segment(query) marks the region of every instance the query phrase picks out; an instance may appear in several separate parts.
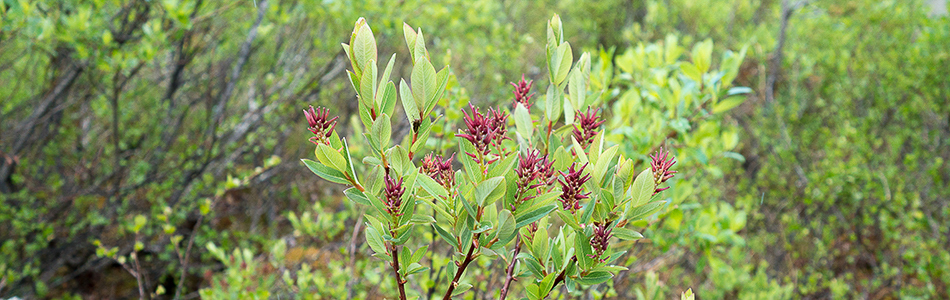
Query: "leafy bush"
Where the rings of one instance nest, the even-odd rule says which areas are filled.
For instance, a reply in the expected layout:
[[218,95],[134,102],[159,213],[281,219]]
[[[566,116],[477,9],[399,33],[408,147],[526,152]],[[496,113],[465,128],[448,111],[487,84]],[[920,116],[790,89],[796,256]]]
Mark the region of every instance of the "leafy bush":
[[[445,300],[474,287],[461,276],[478,257],[499,260],[506,279],[496,292],[484,287],[483,292],[505,298],[513,278],[522,278],[526,295],[532,299],[543,299],[563,282],[569,294],[578,292],[579,287],[601,284],[626,267],[612,264],[626,253],[612,248],[611,236],[631,242],[643,236],[625,225],[645,227],[656,212],[671,211],[669,200],[650,199],[666,189],[657,186],[674,176],[669,169],[677,161],[662,150],[649,158],[652,166],[634,177],[634,160],[618,154],[622,146],[606,143],[598,108],[613,76],[603,62],[598,74],[600,93],[588,92],[592,61],[585,52],[575,64],[569,42],[564,42],[560,19],[556,15],[548,24],[547,58],[549,85],[541,103],[532,103],[531,82],[523,80],[515,85],[512,120],[507,109],[490,108],[484,113],[474,106],[463,112],[464,129],[438,137],[437,143],[428,143],[434,122],[457,123],[440,115],[431,116],[446,89],[450,72],[447,67],[437,72],[430,62],[422,31],[403,26],[413,62],[410,83],[399,81],[400,103],[411,127],[400,143],[392,147],[392,116],[397,106],[396,83],[389,81],[395,54],[378,79],[376,40],[363,18],[357,22],[349,43],[343,45],[354,71],[347,71],[359,101],[359,115],[371,152],[358,163],[353,157],[347,140],[334,132],[338,119],[323,108],[305,110],[317,161],[302,160],[309,169],[326,180],[352,186],[343,193],[353,202],[374,208],[366,211],[366,241],[379,258],[390,262],[400,298],[434,292],[439,281],[445,286]],[[630,113],[616,115],[614,124],[627,123],[645,127],[620,126],[611,133],[625,133],[629,139],[674,146],[680,133],[686,149],[706,160],[707,154],[736,146],[735,133],[725,147],[713,133],[720,131],[710,122],[691,119],[712,117],[741,103],[739,96],[744,89],[725,90],[736,75],[743,54],[725,53],[726,72],[710,72],[712,42],[696,45],[692,63],[676,61],[682,51],[673,39],[662,54],[655,45],[627,53],[622,69],[632,73],[638,62],[637,76],[683,72],[653,78],[658,81],[635,80],[638,84],[612,105]],[[452,155],[427,153],[418,166],[412,159],[430,144],[449,144],[454,136],[459,148]],[[447,243],[449,257],[436,259],[430,252]],[[653,118],[638,122],[624,122],[623,118],[651,113]],[[696,136],[689,126],[694,123],[704,125]],[[409,283],[418,290],[404,290],[410,278],[425,284]],[[515,124],[514,138],[508,137],[508,122]],[[544,111],[542,116],[531,116],[531,108]],[[414,227],[427,224],[436,234]],[[644,151],[625,145],[624,152]],[[457,158],[462,168],[455,171],[453,158]]]

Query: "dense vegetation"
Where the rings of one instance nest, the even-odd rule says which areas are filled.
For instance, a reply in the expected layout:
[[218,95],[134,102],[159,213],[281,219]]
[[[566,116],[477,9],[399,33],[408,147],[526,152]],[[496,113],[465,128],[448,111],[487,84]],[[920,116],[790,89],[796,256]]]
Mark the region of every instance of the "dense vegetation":
[[[563,88],[570,101],[584,90],[583,104],[604,107],[602,141],[630,160],[637,171],[649,169],[649,155],[663,147],[677,156],[676,175],[657,199],[666,204],[653,214],[627,226],[644,237],[629,242],[611,241],[628,252],[617,258],[608,280],[558,287],[553,295],[590,295],[594,298],[666,299],[690,289],[702,298],[948,298],[950,286],[950,106],[950,19],[921,1],[687,1],[398,1],[215,1],[193,0],[135,1],[0,1],[0,214],[0,298],[163,297],[398,298],[399,288],[385,259],[373,258],[374,244],[367,241],[369,207],[345,198],[342,185],[315,177],[299,158],[318,160],[303,109],[309,105],[329,107],[338,118],[334,136],[345,137],[356,161],[379,151],[361,134],[367,130],[348,71],[355,71],[340,43],[350,43],[354,22],[362,16],[371,23],[380,65],[394,58],[391,79],[412,78],[415,58],[403,21],[425,33],[426,60],[438,70],[448,64],[444,93],[437,99],[426,149],[447,155],[457,152],[464,107],[500,107],[512,113],[509,145],[517,145],[516,132],[534,133],[517,124],[511,82],[533,80],[533,120],[554,119],[561,107],[546,107],[552,82],[548,29],[552,15],[558,14],[574,67],[587,65],[587,85]],[[416,241],[436,241],[423,253],[426,266],[406,288],[424,298],[442,296],[454,254],[432,226],[415,226]],[[462,276],[460,298],[495,298],[508,265],[482,256]],[[405,106],[394,106],[391,144],[411,141],[416,126],[405,117]],[[522,265],[523,279],[513,283],[512,298],[530,295],[532,272]],[[360,171],[370,172],[373,160],[363,159]],[[416,153],[413,163],[421,165],[425,153]],[[554,168],[565,172],[569,165],[559,161]]]

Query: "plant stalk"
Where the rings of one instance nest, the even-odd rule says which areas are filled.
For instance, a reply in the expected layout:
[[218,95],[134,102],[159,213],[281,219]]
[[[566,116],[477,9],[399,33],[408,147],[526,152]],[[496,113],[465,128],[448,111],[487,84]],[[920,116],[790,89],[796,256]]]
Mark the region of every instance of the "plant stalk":
[[391,246],[391,252],[393,260],[392,267],[393,265],[393,270],[397,285],[400,295],[400,300],[405,300],[407,299],[405,291],[405,281],[401,277],[399,272],[400,268],[398,249],[398,246],[394,244],[390,244]]
[[516,242],[513,257],[506,271],[506,277],[504,285],[501,290],[499,299],[502,300],[506,299],[511,283],[514,279],[514,270],[517,259],[518,254],[520,253],[522,242],[519,233],[516,237]]
[[443,297],[443,300],[450,300],[453,292],[466,268],[474,259],[473,254],[476,247],[477,249],[478,238],[480,237],[480,233],[476,233],[474,237],[465,258],[462,263],[459,267],[454,277],[452,283],[448,287],[446,292]]

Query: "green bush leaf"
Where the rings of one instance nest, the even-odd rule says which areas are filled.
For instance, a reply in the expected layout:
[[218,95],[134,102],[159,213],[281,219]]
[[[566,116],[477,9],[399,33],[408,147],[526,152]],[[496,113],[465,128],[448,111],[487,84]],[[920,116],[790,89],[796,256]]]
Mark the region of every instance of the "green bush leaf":
[[554,204],[550,204],[533,210],[520,215],[516,217],[517,222],[515,228],[521,228],[542,218],[552,211],[558,207]]
[[476,202],[480,206],[484,207],[493,203],[504,195],[506,188],[504,177],[496,177],[490,178],[478,184],[475,189],[475,194]]
[[654,176],[651,169],[644,169],[636,178],[631,188],[632,198],[630,203],[631,207],[637,207],[646,204],[652,197],[653,193],[655,190]]
[[302,162],[315,174],[331,182],[342,184],[350,184],[350,182],[345,178],[343,173],[339,171],[330,168],[315,161],[307,159],[301,159]]

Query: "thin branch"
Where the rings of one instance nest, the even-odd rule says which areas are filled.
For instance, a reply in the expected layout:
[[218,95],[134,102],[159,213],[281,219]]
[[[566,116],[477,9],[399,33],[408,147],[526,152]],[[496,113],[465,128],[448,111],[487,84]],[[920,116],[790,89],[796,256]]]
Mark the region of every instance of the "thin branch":
[[502,300],[506,299],[511,283],[514,279],[514,269],[517,261],[517,257],[521,250],[522,243],[521,238],[519,233],[516,237],[516,242],[513,257],[507,268],[506,272],[506,276],[504,285],[501,290],[501,293],[499,299]]

